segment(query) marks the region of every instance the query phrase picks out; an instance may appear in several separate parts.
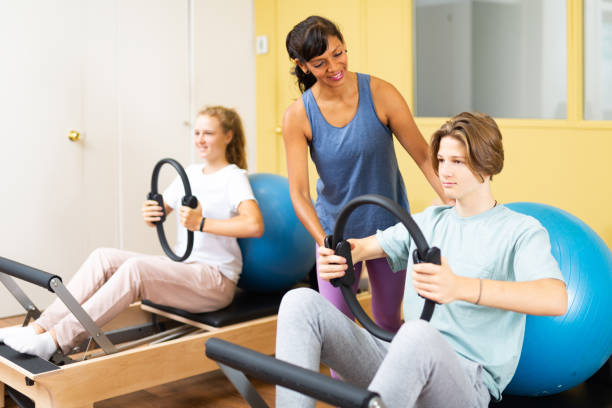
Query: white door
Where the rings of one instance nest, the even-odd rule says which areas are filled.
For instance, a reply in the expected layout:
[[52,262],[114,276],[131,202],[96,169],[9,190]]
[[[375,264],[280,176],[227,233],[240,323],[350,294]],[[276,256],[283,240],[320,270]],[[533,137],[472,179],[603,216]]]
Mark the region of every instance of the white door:
[[[151,1],[60,0],[55,2],[23,1],[0,1],[0,130],[1,150],[0,255],[61,276],[66,283],[92,250],[102,246],[117,247],[148,253],[161,253],[154,229],[146,228],[140,217],[140,206],[150,187],[151,170],[158,159],[170,155],[187,165],[191,141],[189,129],[189,1]],[[37,306],[44,309],[55,296],[28,283],[19,283]],[[0,317],[22,313],[22,309],[0,284]],[[80,132],[81,141],[69,141],[70,130]]]
[[[150,188],[151,172],[155,163],[163,157],[172,157],[187,165],[194,159],[190,123],[197,109],[206,104],[223,104],[237,108],[243,117],[249,147],[255,147],[254,65],[253,44],[253,9],[251,0],[235,0],[228,2],[184,0],[56,0],[52,2],[28,0],[0,0],[0,255],[61,276],[67,282],[90,252],[97,247],[106,246],[153,254],[162,254],[154,229],[145,226],[140,215],[141,204]],[[19,314],[24,311],[0,284],[0,316]],[[21,286],[40,308],[46,307],[55,296],[26,282]],[[162,190],[176,174],[169,168],[163,172],[159,186]],[[82,139],[73,143],[67,138],[70,130],[80,131]],[[174,242],[173,216],[167,224],[169,241]]]
[[[86,102],[89,92],[95,92],[97,85],[88,74],[89,66],[96,58],[90,59],[86,51],[89,47],[87,34],[98,25],[89,19],[87,3],[76,0],[63,0],[54,2],[14,1],[0,3],[0,125],[1,151],[0,170],[2,199],[0,205],[0,255],[63,276],[70,276],[83,260],[91,243],[91,231],[96,229],[96,239],[112,245],[117,242],[113,223],[88,216],[103,205],[91,201],[92,189],[84,188],[92,163],[87,163],[92,153],[94,135],[89,132],[91,108]],[[0,297],[1,311],[3,316],[24,312],[2,287]],[[53,296],[42,289],[27,284],[23,286],[36,302],[45,306]],[[115,192],[103,190],[110,185],[105,179],[113,178],[113,172],[96,172],[103,187],[99,194],[115,200]],[[80,132],[82,140],[73,142],[68,139],[69,130]],[[96,21],[102,22],[104,16],[96,16]],[[114,222],[112,209],[108,217]]]

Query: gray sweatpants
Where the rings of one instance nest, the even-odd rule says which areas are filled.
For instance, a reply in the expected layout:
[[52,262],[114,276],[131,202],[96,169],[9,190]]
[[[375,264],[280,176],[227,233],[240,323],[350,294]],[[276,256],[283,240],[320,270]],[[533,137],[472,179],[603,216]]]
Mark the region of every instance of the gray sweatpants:
[[[489,391],[482,381],[482,366],[461,357],[454,351],[440,333],[428,323],[417,320],[404,323],[391,343],[379,340],[349,319],[318,293],[310,289],[301,288],[289,292],[283,297],[278,316],[276,358],[317,371],[321,362],[330,367],[346,381],[379,393],[388,408],[423,407],[487,407],[490,399]],[[315,407],[315,400],[282,387],[277,387],[276,408]]]

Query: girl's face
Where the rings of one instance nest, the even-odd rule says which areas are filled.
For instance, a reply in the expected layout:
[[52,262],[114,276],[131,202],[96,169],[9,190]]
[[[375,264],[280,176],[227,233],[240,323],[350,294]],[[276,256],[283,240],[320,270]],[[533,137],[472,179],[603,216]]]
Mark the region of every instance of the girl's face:
[[334,87],[338,86],[344,83],[348,62],[345,46],[336,36],[329,36],[327,50],[321,55],[313,58],[304,64],[296,61],[303,71],[310,71],[316,78],[319,83],[329,86]]
[[[438,174],[445,193],[448,198],[459,200],[467,198],[471,195],[480,193],[481,189],[485,189],[487,184],[483,182],[479,176],[473,172],[467,161],[467,150],[463,142],[452,136],[446,136],[441,139],[437,156],[438,162]],[[484,176],[486,181],[489,176]]]
[[226,160],[225,156],[226,148],[232,139],[232,132],[224,132],[219,121],[216,117],[204,115],[197,116],[194,128],[194,143],[200,158],[204,159],[210,163]]

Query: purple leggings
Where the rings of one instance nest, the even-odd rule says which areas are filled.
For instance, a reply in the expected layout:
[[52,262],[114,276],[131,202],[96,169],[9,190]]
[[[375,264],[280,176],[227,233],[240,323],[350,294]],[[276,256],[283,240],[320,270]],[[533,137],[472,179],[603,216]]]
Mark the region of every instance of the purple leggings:
[[[372,311],[375,322],[384,329],[395,332],[399,329],[402,323],[401,316],[401,304],[403,297],[406,275],[406,270],[392,272],[385,257],[377,259],[366,261],[372,297]],[[336,288],[327,281],[320,279],[318,275],[318,262],[317,264],[317,276],[319,288],[319,292],[327,299],[338,309],[348,317],[354,320],[354,317],[346,304],[339,288]],[[355,264],[355,283],[352,291],[356,292],[360,278],[362,267],[362,263]]]

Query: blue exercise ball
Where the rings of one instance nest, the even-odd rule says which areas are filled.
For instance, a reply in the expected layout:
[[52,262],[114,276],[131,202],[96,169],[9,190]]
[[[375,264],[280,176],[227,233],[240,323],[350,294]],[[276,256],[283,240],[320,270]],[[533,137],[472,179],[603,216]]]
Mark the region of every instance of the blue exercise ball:
[[261,238],[238,239],[243,258],[243,270],[237,286],[251,292],[278,292],[288,289],[304,278],[315,265],[315,241],[302,225],[294,211],[290,197],[288,179],[279,175],[261,173],[248,176],[264,220],[265,232]]
[[609,317],[612,310],[612,256],[606,244],[593,230],[578,218],[560,209],[543,204],[520,202],[506,205],[512,210],[534,217],[545,227],[550,237],[552,253],[558,263],[567,285],[568,299],[568,310],[564,316],[527,316],[525,334],[521,356],[516,372],[505,392],[512,395],[540,396],[558,393],[571,388],[589,378],[609,359],[612,352],[612,322]]

